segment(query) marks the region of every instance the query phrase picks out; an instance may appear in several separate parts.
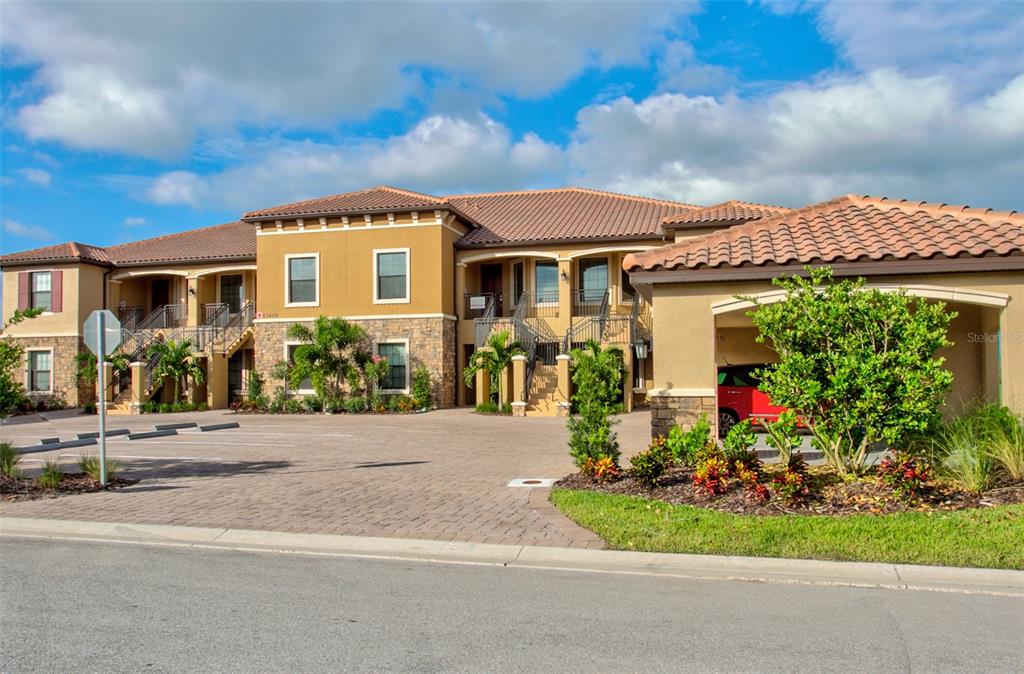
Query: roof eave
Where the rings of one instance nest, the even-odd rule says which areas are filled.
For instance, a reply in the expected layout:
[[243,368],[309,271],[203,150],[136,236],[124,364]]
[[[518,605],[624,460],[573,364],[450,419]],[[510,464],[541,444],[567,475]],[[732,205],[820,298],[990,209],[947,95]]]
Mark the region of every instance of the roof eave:
[[111,262],[107,262],[78,258],[39,258],[41,259],[26,260],[0,261],[0,269],[15,267],[36,266],[54,264],[86,264],[100,267],[109,268],[113,266]]
[[476,249],[501,248],[512,248],[525,246],[574,244],[587,243],[618,242],[663,240],[663,234],[659,233],[634,235],[578,237],[568,238],[528,239],[490,243],[461,243],[457,241],[455,245],[457,249],[469,250]]
[[276,220],[288,220],[304,218],[334,217],[386,213],[404,213],[436,210],[451,211],[473,226],[479,228],[480,224],[473,218],[460,209],[449,204],[440,204],[436,205],[411,206],[378,208],[348,209],[325,211],[314,211],[301,213],[252,215],[246,214],[242,216],[241,221],[253,224]]

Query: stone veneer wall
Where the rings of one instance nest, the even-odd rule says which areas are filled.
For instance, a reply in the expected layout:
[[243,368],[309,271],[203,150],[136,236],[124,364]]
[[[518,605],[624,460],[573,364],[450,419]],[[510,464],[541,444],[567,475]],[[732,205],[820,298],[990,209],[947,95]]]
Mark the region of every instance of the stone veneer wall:
[[[75,356],[86,348],[78,336],[63,336],[59,337],[6,337],[21,346],[26,351],[38,349],[53,349],[52,370],[52,394],[34,394],[29,396],[36,401],[50,396],[63,397],[69,407],[78,407],[87,403],[95,403],[95,385],[84,385],[80,387],[75,382],[77,367]],[[27,361],[23,361],[20,372],[16,374],[16,380],[27,385]]]
[[652,438],[661,435],[666,435],[673,426],[678,425],[684,430],[689,430],[700,418],[703,414],[707,414],[712,427],[712,437],[717,437],[717,404],[715,396],[692,395],[676,394],[669,391],[653,391],[648,394],[651,411],[651,432]]
[[[401,339],[409,341],[409,376],[411,385],[412,371],[418,365],[423,363],[432,373],[434,405],[441,407],[454,407],[458,376],[455,359],[456,349],[456,321],[450,318],[433,317],[429,318],[390,318],[355,320],[349,321],[361,326],[375,343]],[[254,325],[255,367],[267,379],[269,392],[280,383],[271,380],[269,373],[275,364],[284,358],[284,344],[289,341],[287,334],[288,327],[293,323],[312,324],[313,320],[288,322],[258,322]]]

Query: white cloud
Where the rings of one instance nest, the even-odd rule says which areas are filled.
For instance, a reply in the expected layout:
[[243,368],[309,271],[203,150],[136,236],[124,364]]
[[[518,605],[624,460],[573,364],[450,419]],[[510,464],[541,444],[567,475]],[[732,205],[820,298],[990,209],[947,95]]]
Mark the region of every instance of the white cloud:
[[307,142],[280,142],[263,145],[244,163],[224,171],[203,176],[190,171],[172,171],[154,178],[144,196],[154,203],[249,210],[280,202],[303,199],[386,183],[443,194],[482,189],[503,189],[511,185],[531,185],[559,179],[564,175],[562,150],[531,133],[516,141],[506,127],[481,114],[470,119],[435,115],[423,119],[407,133],[382,140],[365,140],[335,144]]
[[15,63],[37,65],[38,100],[18,109],[14,120],[33,139],[57,140],[76,148],[115,151],[158,157],[181,155],[197,137],[216,136],[238,126],[329,127],[341,120],[361,119],[382,108],[397,108],[409,97],[430,94],[424,73],[438,74],[479,92],[530,97],[547,94],[588,68],[642,63],[667,26],[694,9],[694,4],[607,2],[598,6],[575,2],[541,3],[250,3],[241,11],[231,3],[15,3],[6,5],[2,33],[6,56]]
[[3,219],[3,231],[8,234],[16,236],[41,241],[50,241],[55,238],[53,232],[43,227],[34,225],[27,225],[8,218]]
[[128,216],[123,221],[123,226],[131,228],[144,226],[149,224],[145,217],[137,216]]
[[637,102],[627,98],[582,109],[568,154],[575,180],[621,191],[656,195],[696,203],[712,203],[731,198],[771,201],[799,205],[849,192],[857,192],[970,203],[1003,208],[1020,208],[1024,181],[1024,74],[991,96],[969,104],[958,100],[953,83],[946,77],[912,78],[893,71],[877,71],[862,77],[834,78],[811,85],[795,85],[760,100],[662,94]]
[[836,45],[841,55],[858,71],[867,72],[881,68],[894,68],[914,77],[943,75],[956,82],[960,95],[969,96],[988,94],[1003,87],[1007,81],[1019,74],[1024,57],[1024,7],[1019,2],[991,0],[966,2],[936,2],[932,0],[876,0],[870,1],[828,0],[800,2],[796,0],[761,0],[764,4],[783,14],[802,10],[816,12],[820,34]]
[[45,187],[47,187],[51,184],[52,178],[51,174],[46,170],[35,168],[25,168],[19,170],[20,175],[27,181],[33,184]]

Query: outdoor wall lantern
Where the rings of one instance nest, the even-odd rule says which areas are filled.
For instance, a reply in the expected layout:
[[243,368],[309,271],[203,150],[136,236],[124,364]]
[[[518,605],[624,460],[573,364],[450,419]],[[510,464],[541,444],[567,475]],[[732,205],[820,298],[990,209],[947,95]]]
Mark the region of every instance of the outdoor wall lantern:
[[634,343],[634,348],[637,360],[645,360],[648,355],[648,346],[646,342],[642,340],[639,340]]
[[195,287],[189,287],[188,290],[188,294],[190,297],[194,297],[196,295],[196,291]]
[[563,269],[560,273],[560,277],[562,282],[567,282],[569,279],[567,272]]

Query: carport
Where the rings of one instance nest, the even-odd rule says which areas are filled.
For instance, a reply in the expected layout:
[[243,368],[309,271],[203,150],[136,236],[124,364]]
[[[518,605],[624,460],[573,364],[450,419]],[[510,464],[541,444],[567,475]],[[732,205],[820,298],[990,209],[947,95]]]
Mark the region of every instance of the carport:
[[837,277],[866,277],[869,287],[891,292],[898,291],[944,303],[957,314],[949,330],[953,345],[942,353],[955,378],[944,412],[951,415],[978,401],[1000,402],[1024,414],[1024,218],[1017,214],[857,197],[847,197],[627,257],[625,265],[634,286],[652,300],[656,383],[651,395],[652,435],[665,434],[674,424],[687,428],[704,414],[717,418],[717,369],[722,365],[771,362],[774,353],[756,341],[756,332],[747,314],[754,305],[747,297],[766,303],[784,298],[770,280],[782,274],[802,274],[805,265],[830,265]]

